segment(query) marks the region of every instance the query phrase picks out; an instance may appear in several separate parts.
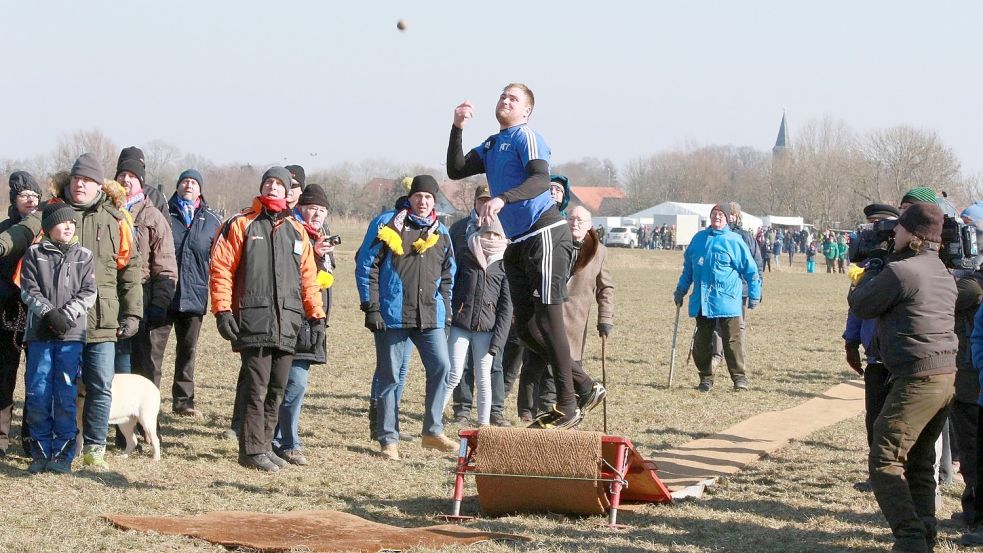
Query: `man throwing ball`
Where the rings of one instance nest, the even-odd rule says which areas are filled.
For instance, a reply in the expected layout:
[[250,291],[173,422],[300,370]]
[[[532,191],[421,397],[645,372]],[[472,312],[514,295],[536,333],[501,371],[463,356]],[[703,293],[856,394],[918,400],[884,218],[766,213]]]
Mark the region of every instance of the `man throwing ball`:
[[518,335],[527,346],[549,362],[555,371],[557,403],[535,420],[530,427],[549,429],[568,429],[580,423],[583,416],[578,408],[572,375],[572,361],[563,318],[562,304],[567,298],[567,289],[573,245],[570,229],[556,207],[550,193],[549,161],[550,149],[545,139],[526,125],[535,104],[533,92],[523,83],[509,83],[502,91],[495,109],[501,132],[489,137],[465,155],[462,148],[463,127],[473,116],[473,105],[466,100],[455,109],[447,155],[447,176],[455,180],[482,173],[486,174],[492,196],[478,213],[480,221],[498,218],[511,242],[503,257],[511,293]]

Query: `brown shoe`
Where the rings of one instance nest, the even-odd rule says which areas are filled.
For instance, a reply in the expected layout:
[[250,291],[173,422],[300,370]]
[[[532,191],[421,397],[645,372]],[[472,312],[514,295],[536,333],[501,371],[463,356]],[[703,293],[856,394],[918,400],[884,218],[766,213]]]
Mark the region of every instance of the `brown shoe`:
[[281,457],[289,463],[295,465],[302,466],[306,466],[310,464],[300,450],[292,450],[290,451],[286,451],[282,453]]
[[396,443],[383,445],[382,444],[380,453],[382,457],[386,458],[390,460],[400,460],[399,450]]
[[450,452],[457,451],[459,447],[458,443],[443,434],[433,435],[429,435],[423,434],[421,444],[424,449],[433,449],[444,452]]

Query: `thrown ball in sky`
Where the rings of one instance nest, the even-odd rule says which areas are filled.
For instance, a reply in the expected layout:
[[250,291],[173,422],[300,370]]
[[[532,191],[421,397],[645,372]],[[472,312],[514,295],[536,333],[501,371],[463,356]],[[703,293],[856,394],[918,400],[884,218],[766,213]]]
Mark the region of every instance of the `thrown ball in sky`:
[[404,19],[402,19],[397,22],[397,28],[401,31],[402,31],[406,30],[407,26],[407,21]]

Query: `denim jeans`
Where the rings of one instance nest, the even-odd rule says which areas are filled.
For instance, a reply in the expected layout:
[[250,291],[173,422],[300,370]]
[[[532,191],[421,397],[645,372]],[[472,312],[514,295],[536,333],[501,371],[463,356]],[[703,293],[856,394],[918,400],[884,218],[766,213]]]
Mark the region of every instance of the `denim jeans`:
[[86,387],[86,393],[83,410],[83,437],[85,445],[105,445],[112,398],[112,387],[116,346],[115,342],[101,342],[99,343],[89,343],[84,346],[82,357],[82,380]]
[[[504,353],[500,351],[499,355],[493,357],[493,363],[491,369],[491,416],[504,417],[504,404],[521,363],[515,366],[515,373],[511,373],[511,380],[503,369],[509,346],[507,343]],[[457,385],[448,388],[453,397],[453,415],[456,417],[461,415],[470,417],[471,412],[474,401],[474,386],[475,382],[471,356],[466,356],[463,373]]]
[[[402,394],[405,387],[406,380],[408,373],[408,367],[413,349],[412,341],[407,338],[399,371],[399,378],[397,392],[397,403],[401,400]],[[374,402],[378,400],[380,388],[379,369],[381,360],[377,355],[376,369],[371,383],[370,396],[370,401]],[[376,333],[375,338],[378,343],[379,336]]]
[[[477,389],[478,425],[487,425],[490,421],[492,390],[492,366],[496,358],[488,353],[494,332],[472,331],[454,326],[450,329],[449,346],[451,358],[451,372],[449,376],[447,386],[450,391],[460,384],[466,361],[470,360],[472,367],[478,367],[473,373],[473,379]],[[446,399],[450,400],[450,393]]]
[[279,451],[301,450],[301,443],[299,433],[299,416],[308,385],[308,378],[311,361],[295,359],[292,364],[284,394],[278,413],[278,421],[272,443],[274,448]]
[[119,374],[128,374],[132,373],[132,348],[131,339],[118,340],[115,344],[114,373]]
[[437,435],[443,433],[442,412],[447,391],[447,376],[450,370],[450,364],[447,347],[447,339],[444,329],[390,329],[375,333],[377,363],[376,375],[379,379],[377,406],[377,433],[380,444],[385,445],[399,442],[397,422],[399,409],[399,372],[410,340],[419,351],[426,373],[426,387],[423,431],[424,435]]
[[25,374],[25,403],[33,446],[32,457],[51,459],[57,456],[71,462],[74,457],[77,431],[76,410],[76,384],[84,343],[77,341],[34,341],[29,343]]

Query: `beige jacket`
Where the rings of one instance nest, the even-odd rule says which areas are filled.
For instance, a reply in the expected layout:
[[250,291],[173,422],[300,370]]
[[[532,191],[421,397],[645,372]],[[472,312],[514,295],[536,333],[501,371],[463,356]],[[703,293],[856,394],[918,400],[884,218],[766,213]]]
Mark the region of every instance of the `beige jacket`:
[[575,362],[582,359],[588,333],[587,325],[592,304],[596,301],[598,308],[598,324],[613,324],[614,296],[614,285],[606,264],[607,249],[601,244],[595,231],[591,228],[585,238],[567,284],[569,300],[563,304],[564,319],[572,357]]

